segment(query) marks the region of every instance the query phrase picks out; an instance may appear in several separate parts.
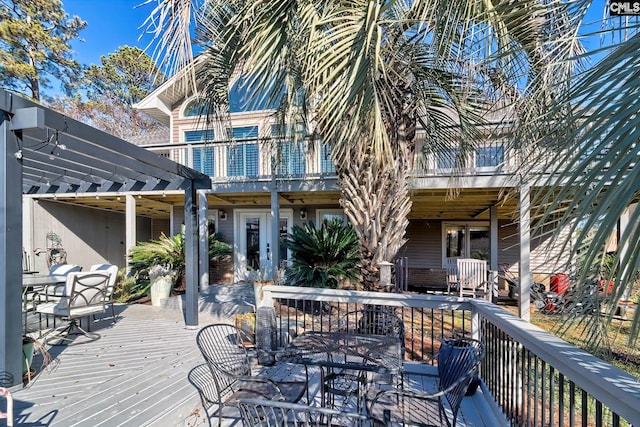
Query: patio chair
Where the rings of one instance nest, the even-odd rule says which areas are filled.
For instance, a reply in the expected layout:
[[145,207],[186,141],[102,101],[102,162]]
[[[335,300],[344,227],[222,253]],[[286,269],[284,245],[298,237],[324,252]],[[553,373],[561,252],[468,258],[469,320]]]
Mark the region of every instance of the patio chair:
[[[398,337],[400,341],[400,349],[398,366],[402,366],[405,352],[404,337],[405,339],[404,322],[396,313],[394,307],[374,306],[367,306],[357,310],[348,312],[341,317],[339,329],[343,332],[370,335],[380,335]],[[326,369],[321,370],[321,395],[323,404],[329,407],[335,407],[335,396],[342,396],[342,405],[347,404],[349,399],[355,398],[359,408],[364,390],[369,384],[402,384],[402,368],[400,372],[398,381],[388,375],[367,373],[363,371]]]
[[211,425],[210,418],[214,415],[210,412],[211,408],[218,403],[214,380],[211,370],[206,363],[195,366],[189,373],[188,378],[189,382],[195,387],[198,392],[205,416],[206,416],[210,427]]
[[456,426],[458,411],[463,398],[477,378],[481,362],[484,357],[484,345],[477,340],[466,338],[443,340],[440,350],[431,358],[437,360],[438,374],[438,390],[432,393],[416,390],[406,387],[402,389],[392,389],[372,390],[368,397],[369,403],[369,413],[373,420],[373,425],[395,426],[400,425],[431,426]]
[[367,416],[354,412],[340,411],[326,408],[297,404],[275,399],[270,400],[262,399],[243,399],[239,400],[238,404],[244,427],[300,427],[347,426],[366,425]]
[[477,259],[461,259],[463,258],[457,260],[458,273],[458,286],[459,296],[484,297],[488,295],[487,265],[486,261]]
[[308,389],[307,381],[299,381],[277,382],[265,377],[252,375],[250,360],[247,350],[243,345],[243,332],[237,327],[227,324],[213,324],[200,329],[195,340],[211,372],[211,381],[214,387],[208,388],[209,392],[216,391],[210,397],[218,402],[218,425],[222,424],[222,410],[225,405],[236,404],[240,397],[264,397],[269,398],[275,395],[281,395],[286,401],[294,403],[299,401]]
[[111,264],[105,263],[107,264],[95,264],[90,267],[90,271],[95,271],[106,272],[110,275],[109,282],[107,288],[107,292],[105,304],[110,306],[111,310],[112,318],[115,324],[116,319],[114,306],[113,295],[117,278],[118,270],[118,266]]
[[[42,289],[37,292],[39,298],[39,302],[46,301],[44,302],[58,301],[64,293],[65,287],[64,283],[48,284]],[[49,270],[49,275],[54,276],[66,276],[73,272],[78,272],[82,271],[82,267],[74,264],[53,264]]]
[[[67,274],[64,293],[57,302],[39,304],[36,309],[40,316],[44,314],[67,319],[70,324],[61,330],[54,330],[53,334],[44,341],[49,345],[76,344],[96,340],[100,338],[99,334],[90,331],[90,321],[86,330],[80,327],[79,318],[88,317],[106,311],[105,304],[110,275],[104,272],[74,272]],[[76,341],[75,336],[84,336],[87,340]]]

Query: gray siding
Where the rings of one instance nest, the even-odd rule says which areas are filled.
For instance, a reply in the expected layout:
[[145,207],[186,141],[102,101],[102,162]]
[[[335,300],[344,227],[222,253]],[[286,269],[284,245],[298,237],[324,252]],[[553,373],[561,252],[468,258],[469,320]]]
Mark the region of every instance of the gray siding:
[[[124,268],[126,261],[126,254],[125,241],[126,234],[125,223],[125,214],[83,207],[44,200],[34,201],[33,231],[31,244],[33,248],[46,248],[46,234],[53,231],[61,238],[63,247],[67,253],[67,262],[80,265],[87,270],[91,264],[108,262]],[[138,217],[136,224],[137,241],[145,241],[151,239],[151,219]],[[32,257],[35,270],[43,272],[47,271],[46,259],[44,255]]]

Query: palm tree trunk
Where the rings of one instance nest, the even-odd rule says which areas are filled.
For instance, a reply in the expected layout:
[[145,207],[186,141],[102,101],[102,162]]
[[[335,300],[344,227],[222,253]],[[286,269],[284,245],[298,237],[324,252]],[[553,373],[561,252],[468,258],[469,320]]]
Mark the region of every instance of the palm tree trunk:
[[398,154],[393,162],[374,162],[366,151],[353,146],[350,152],[350,161],[336,162],[336,166],[342,191],[340,203],[355,229],[360,242],[361,276],[361,287],[366,290],[379,290],[379,274],[378,263],[382,261],[392,261],[398,251],[406,242],[405,235],[412,203],[410,199],[408,179],[410,150],[406,144],[399,144],[404,152]]

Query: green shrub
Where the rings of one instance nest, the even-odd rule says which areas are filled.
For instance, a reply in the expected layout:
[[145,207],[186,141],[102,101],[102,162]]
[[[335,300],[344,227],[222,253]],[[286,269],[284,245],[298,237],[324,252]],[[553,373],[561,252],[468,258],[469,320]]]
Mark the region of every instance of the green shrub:
[[[181,287],[185,271],[185,245],[184,226],[180,233],[169,237],[162,233],[158,240],[154,240],[147,242],[141,242],[132,248],[129,254],[130,277],[137,277],[137,283],[133,288],[138,295],[140,289],[144,289],[142,295],[147,292],[150,285],[149,281],[148,272],[151,267],[159,264],[172,266],[176,274],[174,287]],[[213,234],[209,236],[209,259],[215,259],[232,254],[232,250],[231,245],[225,242],[220,234]]]
[[339,220],[324,221],[320,228],[316,229],[312,221],[302,226],[293,226],[291,235],[286,239],[285,244],[292,252],[292,265],[285,272],[287,285],[300,286],[326,288],[338,288],[341,282],[346,279],[353,281],[358,279],[359,247],[358,239],[352,226]]

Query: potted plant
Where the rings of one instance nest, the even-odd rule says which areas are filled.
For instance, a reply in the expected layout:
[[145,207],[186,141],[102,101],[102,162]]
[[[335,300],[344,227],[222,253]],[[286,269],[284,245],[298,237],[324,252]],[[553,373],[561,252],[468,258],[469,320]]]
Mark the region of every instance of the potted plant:
[[168,298],[171,292],[176,274],[171,265],[160,264],[156,264],[149,269],[150,291],[151,301],[153,306],[161,306],[162,300]]
[[268,274],[267,269],[263,268],[264,269],[251,271],[249,274],[249,280],[253,285],[256,304],[256,308],[260,307],[264,305],[264,298],[263,287],[273,285],[274,281],[270,279]]

